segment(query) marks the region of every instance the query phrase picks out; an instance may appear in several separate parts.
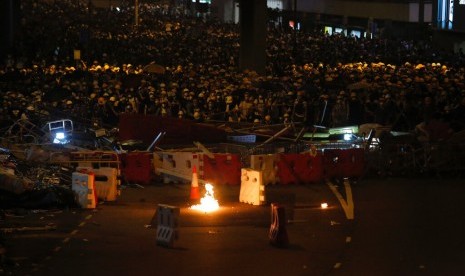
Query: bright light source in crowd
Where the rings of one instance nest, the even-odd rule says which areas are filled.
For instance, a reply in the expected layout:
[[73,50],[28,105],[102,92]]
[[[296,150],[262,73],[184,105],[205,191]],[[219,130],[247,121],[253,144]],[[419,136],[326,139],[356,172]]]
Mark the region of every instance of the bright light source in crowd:
[[213,185],[206,183],[205,186],[206,192],[204,197],[200,199],[201,204],[194,205],[190,207],[192,209],[204,212],[206,213],[215,211],[219,209],[219,204],[217,200],[214,197]]
[[120,8],[118,7],[116,7],[116,9],[119,13],[120,12]]
[[65,133],[61,132],[57,132],[55,135],[53,142],[55,144],[66,144],[68,141],[66,139]]
[[63,140],[65,138],[65,134],[61,132],[60,132],[56,133],[56,134],[55,138],[59,140]]
[[344,139],[345,141],[349,141],[353,139],[352,138],[353,134],[349,133],[345,133],[347,134],[344,134]]
[[328,208],[328,204],[326,203],[321,203],[321,208],[323,209],[327,209]]

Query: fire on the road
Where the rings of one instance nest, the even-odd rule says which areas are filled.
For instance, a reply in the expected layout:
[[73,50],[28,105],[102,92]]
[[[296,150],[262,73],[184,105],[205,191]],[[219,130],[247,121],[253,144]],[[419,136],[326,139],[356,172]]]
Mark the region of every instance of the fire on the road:
[[214,196],[213,185],[206,183],[205,186],[205,196],[200,199],[200,204],[194,205],[190,207],[192,209],[204,212],[206,213],[215,211],[219,209],[219,204],[217,200],[216,200]]

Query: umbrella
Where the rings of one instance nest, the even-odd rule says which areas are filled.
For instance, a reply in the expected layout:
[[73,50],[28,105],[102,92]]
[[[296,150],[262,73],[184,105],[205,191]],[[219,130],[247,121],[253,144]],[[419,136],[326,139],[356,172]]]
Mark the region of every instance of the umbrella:
[[347,88],[349,90],[354,90],[370,88],[371,86],[371,84],[365,81],[362,81],[354,83],[348,85]]
[[151,64],[146,65],[143,69],[144,72],[156,74],[164,74],[165,72],[165,68],[162,66],[158,64],[153,63],[149,63]]

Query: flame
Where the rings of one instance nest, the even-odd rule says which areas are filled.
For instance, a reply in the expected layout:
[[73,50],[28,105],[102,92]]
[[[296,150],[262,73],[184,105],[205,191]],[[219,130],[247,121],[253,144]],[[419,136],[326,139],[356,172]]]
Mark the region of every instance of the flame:
[[192,209],[205,212],[206,213],[215,211],[219,209],[219,204],[217,200],[214,197],[213,185],[206,183],[205,186],[206,192],[204,197],[200,199],[200,204],[194,205],[190,207]]

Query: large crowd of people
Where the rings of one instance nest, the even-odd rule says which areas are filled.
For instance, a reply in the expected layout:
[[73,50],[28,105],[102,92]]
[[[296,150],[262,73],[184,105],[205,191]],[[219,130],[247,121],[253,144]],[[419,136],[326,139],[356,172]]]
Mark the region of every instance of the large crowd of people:
[[318,29],[295,32],[286,26],[268,24],[266,53],[267,57],[266,75],[260,75],[250,70],[239,70],[240,31],[236,24],[221,23],[213,18],[193,16],[182,7],[153,4],[140,4],[140,23],[134,27],[134,8],[129,5],[116,8],[99,9],[77,1],[49,1],[23,0],[20,38],[11,53],[0,65],[0,118],[4,125],[20,119],[38,122],[42,116],[60,114],[113,126],[117,126],[120,113],[154,114],[206,122],[213,121],[246,122],[261,124],[279,124],[291,121],[330,127],[371,123],[386,125],[402,131],[426,130],[436,122],[445,123],[452,132],[465,129],[465,56],[461,53],[453,53],[434,48],[426,41],[414,41],[359,38],[339,34],[329,35]]

